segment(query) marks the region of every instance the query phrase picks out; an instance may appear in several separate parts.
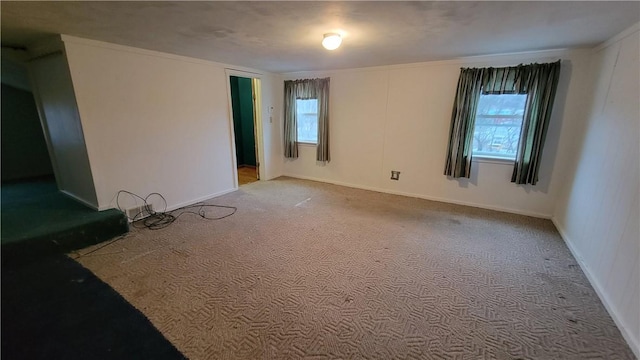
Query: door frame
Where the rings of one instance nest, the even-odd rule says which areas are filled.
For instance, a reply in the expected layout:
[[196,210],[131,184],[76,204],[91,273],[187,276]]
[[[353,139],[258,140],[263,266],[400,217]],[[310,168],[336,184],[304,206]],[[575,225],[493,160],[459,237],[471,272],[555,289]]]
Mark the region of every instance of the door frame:
[[226,68],[225,73],[228,101],[228,119],[229,123],[230,135],[232,170],[235,191],[239,188],[238,182],[237,161],[236,153],[235,132],[233,120],[233,110],[231,90],[231,76],[247,78],[251,79],[254,114],[254,134],[257,154],[256,159],[257,160],[256,169],[258,179],[264,178],[262,173],[264,161],[264,148],[261,105],[262,107],[262,78],[263,74],[240,70]]

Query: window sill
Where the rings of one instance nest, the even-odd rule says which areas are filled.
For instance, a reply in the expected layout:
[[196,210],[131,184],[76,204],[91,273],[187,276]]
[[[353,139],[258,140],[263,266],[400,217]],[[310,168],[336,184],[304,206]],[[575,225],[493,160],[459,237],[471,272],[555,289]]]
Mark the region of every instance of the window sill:
[[497,157],[493,157],[484,155],[476,155],[472,157],[472,162],[483,163],[489,163],[501,165],[507,165],[511,166],[514,164],[515,160],[513,159],[509,159]]
[[297,142],[298,145],[310,147],[315,147],[318,145],[315,143],[301,142]]

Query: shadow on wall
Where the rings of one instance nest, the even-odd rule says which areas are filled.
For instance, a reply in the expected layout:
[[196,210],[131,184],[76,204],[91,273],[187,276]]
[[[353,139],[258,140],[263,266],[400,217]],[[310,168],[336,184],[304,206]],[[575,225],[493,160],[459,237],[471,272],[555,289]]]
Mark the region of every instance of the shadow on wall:
[[448,177],[449,179],[456,180],[458,184],[458,187],[463,188],[468,188],[470,184],[476,186],[478,185],[478,165],[476,164],[472,164],[470,171],[470,177],[468,178],[458,178]]
[[20,180],[37,177],[52,176],[53,172],[52,166],[36,106],[34,98],[32,93],[3,83],[1,87],[1,175],[2,182]]

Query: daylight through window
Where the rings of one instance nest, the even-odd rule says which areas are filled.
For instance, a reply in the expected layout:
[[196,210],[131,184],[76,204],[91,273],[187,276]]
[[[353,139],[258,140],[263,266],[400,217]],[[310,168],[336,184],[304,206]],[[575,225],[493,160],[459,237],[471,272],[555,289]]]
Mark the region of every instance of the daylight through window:
[[297,131],[297,141],[303,143],[308,143],[317,144],[318,140],[318,99],[296,99],[296,109]]
[[473,156],[509,159],[514,160],[517,152],[525,106],[527,94],[501,94],[499,95],[481,95],[476,113],[473,143]]

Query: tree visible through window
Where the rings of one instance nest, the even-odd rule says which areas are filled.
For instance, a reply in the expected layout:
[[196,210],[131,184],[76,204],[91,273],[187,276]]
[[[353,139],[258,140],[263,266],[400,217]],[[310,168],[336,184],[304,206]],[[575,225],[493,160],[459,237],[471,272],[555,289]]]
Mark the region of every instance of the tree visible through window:
[[317,144],[318,140],[318,99],[296,99],[296,109],[297,131],[297,142]]
[[494,157],[514,160],[517,152],[523,118],[527,96],[526,94],[502,94],[498,95],[480,95],[480,98],[475,118],[475,123],[473,143],[473,156],[479,156]]

